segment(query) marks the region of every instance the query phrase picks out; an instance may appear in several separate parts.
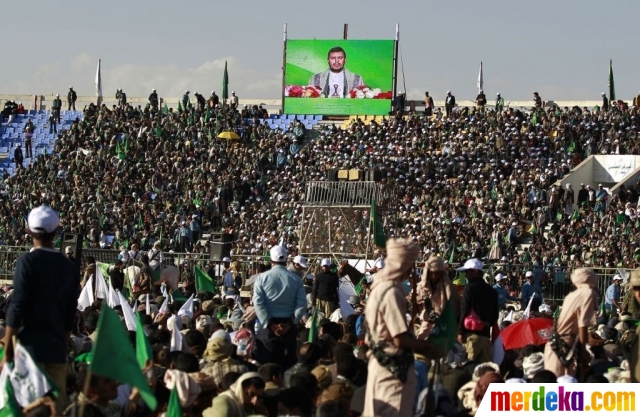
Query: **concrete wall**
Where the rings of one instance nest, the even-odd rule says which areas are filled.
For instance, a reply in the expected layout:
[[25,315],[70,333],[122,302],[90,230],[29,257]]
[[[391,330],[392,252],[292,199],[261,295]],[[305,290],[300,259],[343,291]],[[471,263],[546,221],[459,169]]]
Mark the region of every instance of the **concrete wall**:
[[572,170],[568,176],[554,184],[566,188],[566,184],[571,184],[576,193],[581,183],[597,188],[599,183],[613,195],[617,192],[621,184],[635,185],[640,177],[640,155],[592,155]]
[[613,186],[635,171],[636,168],[640,166],[640,155],[596,155],[595,157],[597,162],[594,166],[594,170],[593,181],[598,183],[609,184]]
[[610,189],[610,192],[612,195],[617,194],[621,185],[625,185],[626,188],[635,187],[637,183],[640,178],[640,166],[636,165],[639,167],[632,172]]
[[594,163],[596,163],[596,160],[594,156],[590,156],[572,170],[570,174],[554,184],[566,188],[566,184],[571,184],[573,189],[577,192],[581,183],[583,183],[586,185],[591,184],[593,187],[593,181]]

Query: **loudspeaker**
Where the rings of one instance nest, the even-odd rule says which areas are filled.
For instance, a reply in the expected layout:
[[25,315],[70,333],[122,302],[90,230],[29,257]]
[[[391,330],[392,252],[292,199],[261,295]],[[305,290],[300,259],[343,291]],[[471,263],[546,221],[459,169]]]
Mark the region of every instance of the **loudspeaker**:
[[349,170],[349,180],[352,181],[360,181],[364,180],[364,171],[356,169],[353,169]]
[[222,262],[223,257],[230,257],[231,251],[231,245],[233,241],[233,235],[225,233],[224,234],[218,233],[211,233],[210,250],[210,260],[216,262]]
[[345,169],[341,169],[343,170],[338,170],[338,180],[341,181],[347,181],[349,177],[349,171]]
[[77,234],[63,233],[62,240],[60,249],[61,253],[66,255],[68,247],[71,252],[73,258],[79,267],[81,262],[82,256],[82,236]]
[[338,181],[338,170],[336,169],[328,169],[327,172],[327,181],[334,181],[332,182]]
[[370,170],[365,172],[365,181],[373,181],[378,182],[382,181],[382,172],[377,170]]

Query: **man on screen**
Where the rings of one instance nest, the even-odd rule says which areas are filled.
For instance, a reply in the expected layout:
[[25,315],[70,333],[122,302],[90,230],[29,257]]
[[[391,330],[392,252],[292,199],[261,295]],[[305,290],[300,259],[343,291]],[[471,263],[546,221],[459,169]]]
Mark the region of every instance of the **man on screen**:
[[328,53],[328,59],[329,69],[323,72],[315,74],[309,81],[309,85],[318,86],[322,88],[322,93],[323,97],[332,98],[343,98],[347,97],[350,91],[355,88],[365,85],[364,81],[362,77],[345,69],[346,59],[346,53],[342,47],[337,46],[330,49]]

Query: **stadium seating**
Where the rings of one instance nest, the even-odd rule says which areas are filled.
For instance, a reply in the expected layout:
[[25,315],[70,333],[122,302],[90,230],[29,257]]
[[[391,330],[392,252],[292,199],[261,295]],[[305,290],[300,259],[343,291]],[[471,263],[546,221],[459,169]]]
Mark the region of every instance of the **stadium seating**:
[[[311,129],[322,120],[322,115],[310,115],[282,114],[284,115],[271,114],[268,119],[258,119],[259,124],[267,123],[272,130],[278,129],[287,130],[291,122],[295,120],[302,122],[306,129]],[[246,119],[247,124],[253,124],[255,120],[251,119]]]
[[[42,110],[38,111],[34,110],[30,110],[24,115],[17,115],[11,124],[6,123],[8,119],[3,120],[3,122],[0,126],[0,173],[7,172],[12,176],[15,171],[15,164],[13,161],[13,154],[18,144],[24,144],[24,135],[23,130],[29,118],[35,126],[35,130],[32,139],[32,151],[34,158],[25,158],[23,162],[23,166],[28,166],[37,155],[53,153],[57,134],[49,134],[48,118],[51,112]],[[73,122],[77,118],[81,120],[83,116],[82,111],[61,111],[60,124],[57,125],[58,131],[69,129]]]

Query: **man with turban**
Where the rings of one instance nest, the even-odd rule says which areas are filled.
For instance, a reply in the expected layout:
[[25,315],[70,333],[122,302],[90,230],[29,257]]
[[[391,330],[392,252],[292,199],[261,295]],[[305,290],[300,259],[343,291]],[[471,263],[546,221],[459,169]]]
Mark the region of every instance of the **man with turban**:
[[418,293],[419,303],[423,301],[424,307],[419,316],[421,323],[417,334],[417,338],[422,340],[427,338],[434,326],[434,322],[437,317],[441,315],[448,301],[451,300],[457,319],[460,311],[460,299],[455,287],[447,275],[445,262],[441,257],[431,256],[427,261],[423,270],[422,277],[417,289]]
[[[402,284],[411,274],[420,251],[418,246],[406,239],[392,239],[387,242],[387,255],[385,267],[377,273],[365,311],[365,318],[367,329],[366,342],[369,347],[368,378],[366,386],[364,416],[411,415],[413,410],[416,386],[413,351],[423,354],[430,360],[441,355],[438,349],[428,341],[418,340],[412,335],[407,324],[407,306],[405,289]],[[392,365],[396,365],[399,371],[391,372]]]
[[[589,327],[596,325],[597,299],[597,275],[591,268],[581,268],[574,271],[571,276],[571,280],[576,289],[565,297],[554,333],[545,347],[544,355],[545,369],[553,372],[558,377],[565,375],[575,376],[577,371],[574,358],[578,357],[578,363],[583,358],[589,357],[586,347],[589,337]],[[569,353],[575,345],[573,356],[567,360]]]

